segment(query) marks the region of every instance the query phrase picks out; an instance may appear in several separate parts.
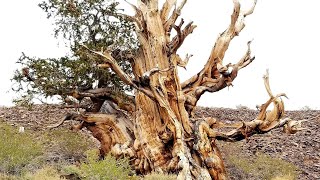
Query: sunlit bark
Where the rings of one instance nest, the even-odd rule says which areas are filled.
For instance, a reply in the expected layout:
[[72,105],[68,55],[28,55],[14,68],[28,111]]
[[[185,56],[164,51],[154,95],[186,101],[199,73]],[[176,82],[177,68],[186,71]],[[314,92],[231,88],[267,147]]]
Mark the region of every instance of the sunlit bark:
[[[226,172],[220,152],[216,144],[216,140],[231,141],[240,141],[258,133],[265,133],[275,128],[285,126],[287,132],[293,133],[301,129],[301,122],[284,118],[284,106],[282,98],[286,94],[273,95],[269,85],[268,72],[264,78],[265,86],[270,98],[266,103],[261,105],[259,114],[255,120],[233,124],[225,124],[212,117],[197,119],[193,117],[193,112],[198,100],[204,92],[215,92],[231,85],[241,69],[249,65],[255,59],[251,56],[250,45],[251,41],[248,42],[248,49],[242,58],[235,64],[224,64],[223,59],[232,39],[239,34],[244,27],[245,17],[253,13],[256,1],[249,10],[242,10],[238,1],[234,0],[234,8],[229,26],[218,38],[203,69],[185,82],[180,82],[177,71],[178,66],[185,67],[190,58],[187,54],[185,61],[181,59],[177,51],[187,37],[197,27],[191,22],[184,26],[184,22],[182,18],[177,26],[176,23],[187,0],[183,0],[180,4],[175,0],[167,0],[160,9],[157,0],[138,0],[136,5],[131,4],[136,12],[135,16],[119,14],[136,24],[136,32],[140,45],[139,52],[132,57],[133,77],[125,73],[120,67],[115,59],[108,50],[97,51],[91,50],[84,46],[89,52],[103,58],[106,63],[99,66],[103,68],[110,68],[127,84],[135,88],[134,97],[117,96],[107,89],[94,90],[76,94],[79,96],[97,98],[97,97],[112,101],[119,108],[117,111],[129,113],[120,113],[113,115],[90,113],[78,114],[68,117],[82,122],[77,128],[87,127],[101,143],[101,156],[110,152],[118,157],[124,155],[129,157],[137,173],[145,174],[154,171],[178,174],[178,179],[226,179]],[[270,104],[274,104],[274,108],[270,113],[266,111]],[[176,31],[176,36],[171,36],[172,31]]]

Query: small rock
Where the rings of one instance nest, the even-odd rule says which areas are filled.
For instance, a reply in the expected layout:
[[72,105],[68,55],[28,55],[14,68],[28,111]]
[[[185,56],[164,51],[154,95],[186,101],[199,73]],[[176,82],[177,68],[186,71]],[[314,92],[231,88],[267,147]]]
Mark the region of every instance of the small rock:
[[24,133],[25,132],[25,128],[23,127],[19,127],[19,133]]

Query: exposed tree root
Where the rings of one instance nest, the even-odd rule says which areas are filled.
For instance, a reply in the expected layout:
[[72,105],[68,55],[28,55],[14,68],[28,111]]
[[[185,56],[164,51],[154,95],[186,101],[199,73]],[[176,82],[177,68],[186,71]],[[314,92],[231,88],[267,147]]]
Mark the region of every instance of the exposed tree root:
[[[270,98],[268,101],[260,106],[260,112],[255,120],[234,124],[225,124],[212,117],[208,117],[203,119],[191,119],[192,133],[188,139],[184,137],[189,134],[183,134],[178,140],[177,129],[173,129],[176,134],[163,141],[161,139],[161,134],[157,131],[155,126],[149,127],[147,122],[143,125],[138,123],[134,124],[133,120],[129,117],[124,115],[119,116],[113,115],[92,113],[78,114],[71,114],[63,120],[71,119],[83,121],[77,128],[78,129],[85,127],[92,132],[93,136],[101,142],[100,152],[102,158],[107,153],[111,153],[117,157],[130,157],[133,166],[137,173],[145,174],[155,170],[161,172],[179,172],[178,179],[227,179],[223,161],[220,152],[215,143],[218,140],[234,142],[246,139],[255,134],[260,134],[268,132],[275,128],[284,127],[286,132],[294,133],[301,129],[301,121],[293,121],[288,118],[284,118],[284,106],[281,98],[284,94],[274,96],[271,91],[269,84],[269,78],[268,73],[264,76],[265,86]],[[267,107],[273,103],[274,107],[272,111],[267,112]],[[147,133],[142,138],[136,131]],[[140,113],[140,118],[149,117]],[[61,122],[51,127],[57,127]],[[232,128],[231,131],[226,129]],[[135,116],[139,117],[139,113]],[[151,108],[148,108],[151,112]],[[142,129],[138,128],[145,127]]]
[[[232,39],[237,36],[245,26],[245,17],[253,13],[257,1],[254,0],[251,8],[247,10],[241,10],[239,0],[234,0],[234,8],[229,26],[217,39],[207,62],[201,71],[181,84],[178,77],[177,66],[185,67],[189,59],[182,60],[176,52],[187,37],[197,27],[191,22],[183,27],[183,20],[177,25],[175,24],[187,0],[183,0],[179,5],[176,0],[166,0],[163,6],[159,9],[157,0],[138,0],[137,5],[130,4],[137,13],[133,16],[118,14],[117,16],[125,17],[135,25],[140,47],[138,53],[131,57],[133,73],[134,77],[125,73],[117,63],[116,59],[109,50],[99,52],[91,50],[84,46],[89,52],[104,59],[105,64],[100,66],[104,68],[109,68],[117,74],[123,82],[135,88],[135,97],[123,93],[121,97],[108,89],[99,89],[73,94],[75,98],[80,99],[84,97],[89,97],[96,102],[91,112],[96,112],[102,105],[103,101],[108,100],[115,104],[120,109],[129,112],[112,114],[90,113],[78,114],[69,118],[83,121],[76,129],[86,128],[92,132],[93,136],[101,142],[101,158],[107,153],[111,153],[117,157],[126,156],[130,158],[133,166],[137,173],[144,174],[154,171],[178,174],[178,179],[215,179],[222,180],[227,179],[226,172],[220,152],[216,145],[216,140],[229,141],[239,141],[244,139],[248,140],[252,135],[265,133],[275,128],[284,126],[286,133],[294,133],[301,129],[301,121],[294,121],[284,117],[284,104],[282,98],[285,94],[273,95],[269,85],[269,77],[268,72],[264,78],[265,86],[269,96],[269,100],[260,106],[260,112],[255,120],[233,124],[226,124],[212,117],[197,119],[193,119],[193,111],[200,97],[206,92],[215,92],[232,85],[233,80],[237,77],[239,70],[249,65],[254,59],[251,55],[250,45],[251,41],[247,43],[248,49],[242,58],[235,64],[224,64],[223,59]],[[273,111],[267,112],[267,109],[273,103]],[[172,38],[171,34],[172,29],[178,34]],[[119,111],[115,110],[108,113]]]

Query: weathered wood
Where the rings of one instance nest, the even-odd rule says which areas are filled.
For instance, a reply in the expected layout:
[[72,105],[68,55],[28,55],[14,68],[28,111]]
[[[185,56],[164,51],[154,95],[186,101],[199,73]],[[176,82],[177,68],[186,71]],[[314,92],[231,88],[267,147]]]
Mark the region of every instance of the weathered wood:
[[[175,24],[186,2],[184,0],[177,6],[177,0],[166,0],[163,6],[159,9],[157,0],[138,0],[136,5],[131,4],[137,14],[133,16],[119,15],[133,22],[136,26],[136,33],[141,46],[135,55],[129,54],[134,77],[125,74],[109,51],[96,52],[85,47],[92,53],[103,58],[106,64],[99,65],[103,68],[110,68],[126,83],[135,89],[134,97],[128,96],[130,101],[124,101],[120,98],[127,95],[118,96],[110,91],[97,90],[78,93],[79,96],[92,97],[105,97],[104,100],[109,100],[118,105],[119,109],[130,112],[129,115],[107,111],[116,115],[99,114],[88,112],[75,118],[84,122],[78,128],[87,127],[101,143],[101,156],[110,152],[116,156],[127,156],[132,159],[132,163],[137,173],[145,174],[154,171],[178,174],[178,179],[227,179],[226,172],[220,152],[215,143],[216,140],[237,141],[248,138],[254,134],[267,132],[278,127],[285,126],[286,132],[293,133],[301,129],[301,121],[293,121],[284,117],[284,106],[281,98],[285,94],[273,95],[270,88],[268,74],[264,78],[265,86],[270,98],[265,104],[261,105],[260,112],[255,120],[233,124],[225,124],[214,118],[193,119],[193,112],[198,100],[204,92],[215,92],[233,84],[233,80],[237,77],[239,70],[249,65],[254,59],[251,55],[250,45],[251,41],[248,42],[248,50],[238,63],[224,65],[223,60],[226,52],[232,39],[239,34],[245,25],[244,21],[245,17],[253,13],[256,1],[254,0],[252,8],[246,11],[241,10],[239,1],[234,0],[234,10],[231,16],[231,22],[228,28],[218,37],[207,62],[202,70],[183,83],[180,82],[177,71],[178,66],[185,67],[190,57],[188,55],[183,61],[177,53],[185,39],[196,27],[192,22],[183,27],[183,19],[177,26]],[[270,113],[266,112],[267,107],[273,103],[274,108]],[[178,33],[174,38],[170,36],[172,29]],[[224,127],[234,128],[230,131],[224,131]]]

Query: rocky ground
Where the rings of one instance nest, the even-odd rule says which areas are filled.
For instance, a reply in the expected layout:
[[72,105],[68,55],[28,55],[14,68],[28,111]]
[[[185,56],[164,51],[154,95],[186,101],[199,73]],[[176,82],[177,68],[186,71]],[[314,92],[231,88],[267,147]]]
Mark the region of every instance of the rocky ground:
[[[308,120],[302,125],[309,130],[300,131],[293,135],[286,134],[280,129],[273,130],[269,133],[260,135],[255,135],[250,137],[248,142],[242,141],[239,146],[239,151],[244,155],[249,157],[253,155],[257,152],[262,152],[271,156],[283,159],[296,165],[300,171],[298,179],[308,179],[313,180],[320,179],[320,132],[319,134],[320,126],[320,111],[310,110],[305,110],[301,111],[287,111],[285,116],[295,120],[301,120],[303,119]],[[213,108],[199,108],[195,115],[202,117],[215,117],[226,122],[247,121],[254,119],[258,113],[258,111],[243,108],[239,109]]]
[[[298,167],[299,171],[298,179],[308,179],[312,180],[316,179],[320,179],[320,135],[319,131],[320,125],[320,111],[308,110],[302,111],[288,111],[286,116],[296,120],[306,119],[306,121],[303,126],[309,129],[297,133],[294,135],[288,135],[282,132],[282,129],[278,129],[274,130],[269,133],[261,135],[255,135],[249,138],[248,142],[242,141],[237,144],[237,151],[245,157],[249,157],[254,156],[258,151],[284,160],[292,163]],[[26,107],[0,108],[0,119],[16,127],[22,126],[26,128],[39,131],[46,130],[48,125],[51,125],[56,123],[62,119],[68,111],[72,111],[72,109],[64,109],[59,106],[50,105],[37,105],[28,110]],[[197,109],[196,116],[201,117],[215,117],[226,122],[243,121],[253,120],[257,114],[257,111],[244,108],[238,109],[214,108],[202,108]],[[226,164],[231,179],[255,179],[250,175],[246,174],[228,162]],[[71,122],[70,122],[64,125],[67,129]]]

